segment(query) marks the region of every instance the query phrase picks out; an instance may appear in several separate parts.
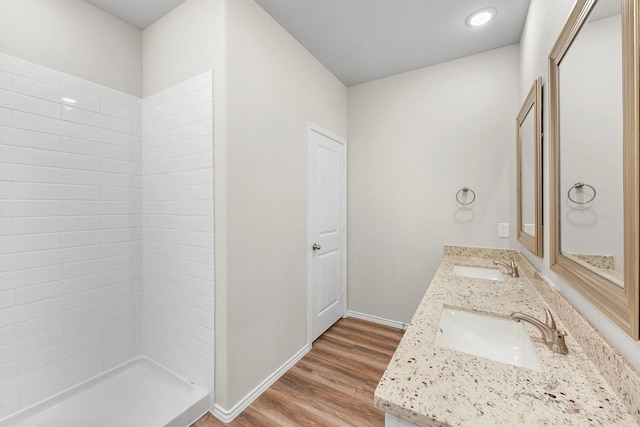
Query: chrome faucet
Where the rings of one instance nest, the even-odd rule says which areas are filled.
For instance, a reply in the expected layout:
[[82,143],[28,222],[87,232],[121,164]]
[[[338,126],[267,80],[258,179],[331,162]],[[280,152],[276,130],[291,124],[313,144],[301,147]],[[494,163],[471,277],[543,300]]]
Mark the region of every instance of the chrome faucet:
[[493,261],[494,266],[495,265],[501,265],[507,268],[507,274],[511,275],[511,276],[516,278],[519,277],[518,268],[513,258],[510,260],[510,264],[508,264],[502,261]]
[[549,310],[545,308],[546,316],[546,321],[543,323],[537,319],[523,313],[517,312],[511,313],[511,317],[516,321],[525,321],[537,327],[542,332],[542,338],[549,349],[554,352],[561,354],[568,354],[568,349],[565,343],[566,332],[558,330],[556,326],[555,321]]

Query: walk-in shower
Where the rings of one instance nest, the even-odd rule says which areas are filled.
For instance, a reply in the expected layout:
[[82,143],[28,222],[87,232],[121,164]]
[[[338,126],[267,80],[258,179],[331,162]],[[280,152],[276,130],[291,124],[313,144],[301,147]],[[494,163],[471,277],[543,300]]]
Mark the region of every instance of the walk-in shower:
[[[209,408],[213,390],[214,357],[212,72],[208,71],[145,99],[141,99],[0,53],[0,420],[0,426],[47,425],[186,425]],[[141,421],[134,407],[150,416],[153,411],[161,418]],[[103,418],[107,413],[126,415],[119,421]]]

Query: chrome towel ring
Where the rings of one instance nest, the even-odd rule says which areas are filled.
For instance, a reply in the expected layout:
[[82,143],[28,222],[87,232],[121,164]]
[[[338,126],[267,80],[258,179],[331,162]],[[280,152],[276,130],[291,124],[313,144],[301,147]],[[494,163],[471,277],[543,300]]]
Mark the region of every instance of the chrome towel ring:
[[[572,186],[568,189],[567,196],[571,202],[582,205],[587,204],[591,202],[595,199],[596,195],[596,191],[594,187],[590,185],[581,182],[577,182]],[[585,201],[578,201],[572,197],[572,192],[577,194],[578,193],[583,193],[585,188],[585,187],[590,189],[592,194],[590,198]]]
[[[463,188],[459,190],[456,194],[456,200],[460,205],[465,206],[472,204],[475,200],[476,199],[476,195],[474,191],[470,188],[468,187],[463,187]],[[461,199],[465,199],[464,200],[468,199],[468,197],[472,197],[470,201],[463,202]]]

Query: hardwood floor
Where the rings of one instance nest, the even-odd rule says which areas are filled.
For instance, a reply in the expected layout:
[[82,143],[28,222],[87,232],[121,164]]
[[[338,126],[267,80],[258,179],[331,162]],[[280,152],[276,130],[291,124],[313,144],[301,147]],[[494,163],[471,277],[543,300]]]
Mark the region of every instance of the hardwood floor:
[[384,413],[373,406],[373,395],[376,387],[403,334],[401,330],[353,318],[346,318],[339,321],[314,342],[312,350],[268,389],[231,423],[225,424],[207,413],[190,427],[205,427],[314,426],[352,426],[363,427],[384,426]]

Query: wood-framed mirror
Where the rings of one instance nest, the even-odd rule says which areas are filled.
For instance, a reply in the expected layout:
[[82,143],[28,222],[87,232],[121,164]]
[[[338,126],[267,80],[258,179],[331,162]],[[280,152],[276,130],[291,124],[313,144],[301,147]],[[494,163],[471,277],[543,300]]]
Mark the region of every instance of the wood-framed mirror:
[[639,89],[640,54],[639,45],[639,0],[577,0],[565,26],[549,57],[550,197],[550,268],[562,277],[634,339],[640,339],[639,252],[640,245],[639,166]]
[[528,250],[538,257],[542,257],[543,251],[542,198],[542,78],[538,77],[534,82],[516,118],[516,132],[517,156],[516,160],[517,170],[517,240]]

